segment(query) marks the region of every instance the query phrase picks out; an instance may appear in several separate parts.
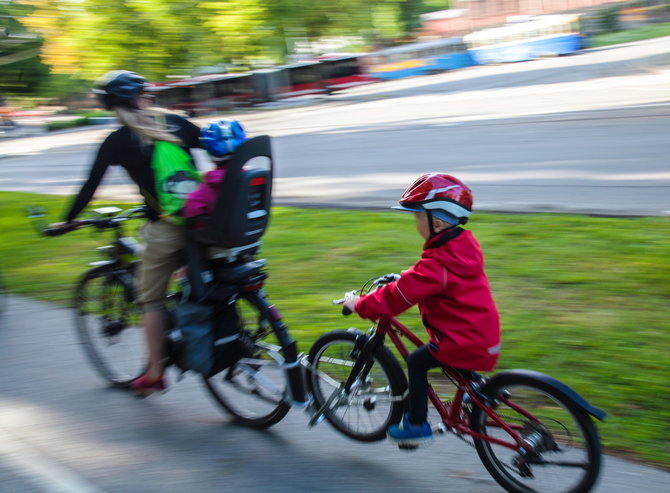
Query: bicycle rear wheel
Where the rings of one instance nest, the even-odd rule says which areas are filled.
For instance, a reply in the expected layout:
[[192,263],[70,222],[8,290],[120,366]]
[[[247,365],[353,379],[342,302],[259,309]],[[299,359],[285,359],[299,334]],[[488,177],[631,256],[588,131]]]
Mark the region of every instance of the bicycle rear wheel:
[[[480,439],[474,440],[478,455],[489,472],[499,484],[511,493],[580,493],[590,491],[598,477],[601,458],[601,449],[596,427],[589,416],[579,406],[552,387],[532,377],[514,376],[499,384],[487,388],[485,393],[495,399],[495,413],[508,425],[514,428],[528,443],[534,444],[534,451],[523,455],[512,449]],[[510,442],[511,436],[492,421],[481,408],[474,407],[471,418],[471,426],[475,431]]]
[[387,427],[400,421],[403,409],[403,395],[407,387],[407,383],[401,368],[390,351],[384,346],[379,347],[372,356],[371,365],[366,375],[357,377],[349,392],[344,391],[344,386],[359,355],[356,343],[358,337],[365,337],[360,333],[345,331],[333,331],[322,336],[315,342],[310,350],[309,359],[312,369],[309,381],[317,409],[323,409],[324,416],[337,430],[354,439],[362,441],[377,441],[385,438]]
[[283,359],[280,352],[282,348],[277,342],[271,324],[259,311],[255,306],[245,299],[240,298],[235,302],[245,335],[249,337],[252,356],[242,358],[232,366],[209,378],[204,378],[204,383],[215,401],[234,418],[235,422],[246,426],[258,428],[266,428],[282,420],[291,408],[286,400],[287,386],[285,371],[281,366]]
[[[119,271],[106,266],[88,271],[76,286],[74,300],[76,330],[80,341],[91,364],[104,379],[114,386],[125,387],[134,379],[141,375],[146,365],[140,308],[133,302],[134,293],[131,286],[127,286],[119,279]],[[124,273],[133,276],[128,270]]]

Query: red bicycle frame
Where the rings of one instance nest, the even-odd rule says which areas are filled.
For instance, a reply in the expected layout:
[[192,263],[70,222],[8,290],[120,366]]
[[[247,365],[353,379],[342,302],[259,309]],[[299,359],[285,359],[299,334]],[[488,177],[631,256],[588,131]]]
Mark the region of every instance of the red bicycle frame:
[[[448,378],[455,383],[457,388],[452,402],[448,406],[441,400],[430,384],[428,388],[428,398],[439,414],[443,423],[448,430],[500,445],[515,450],[522,448],[527,449],[528,445],[516,430],[521,430],[522,426],[505,423],[490,406],[482,402],[472,385],[473,381],[458,369],[445,365],[440,369]],[[406,362],[409,355],[409,351],[401,339],[402,336],[418,347],[423,346],[424,342],[394,317],[378,321],[375,333],[389,337]],[[500,427],[508,433],[513,441],[507,441],[475,431],[471,428],[467,418],[467,413],[463,412],[462,401],[466,393],[474,405],[482,409],[490,419],[487,423],[488,427],[495,426]],[[516,405],[504,396],[500,396],[498,399],[531,420],[539,422],[539,419]]]

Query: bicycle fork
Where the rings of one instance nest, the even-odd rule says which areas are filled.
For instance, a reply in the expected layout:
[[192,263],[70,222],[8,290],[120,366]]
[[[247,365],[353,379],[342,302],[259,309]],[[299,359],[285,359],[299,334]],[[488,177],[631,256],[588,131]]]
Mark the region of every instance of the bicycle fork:
[[290,405],[300,407],[307,407],[312,403],[311,395],[307,392],[306,387],[305,372],[303,360],[305,359],[304,355],[298,354],[296,342],[289,334],[287,326],[282,320],[281,316],[278,310],[274,305],[270,305],[267,301],[261,289],[253,293],[246,296],[248,300],[256,306],[260,312],[269,322],[281,346],[281,353],[283,360],[280,364],[286,375],[288,391],[287,400]]
[[[384,343],[384,334],[375,333],[371,338],[361,333],[357,338],[351,353],[355,357],[355,361],[351,371],[346,381],[341,383],[337,389],[331,394],[321,407],[315,410],[310,419],[308,425],[312,427],[321,422],[325,416],[325,411],[331,407],[334,402],[349,399],[352,394],[358,387],[364,383],[371,369],[374,364],[374,360],[371,356],[376,349]],[[374,406],[374,403],[364,403],[364,406]],[[315,371],[309,367],[308,371]]]

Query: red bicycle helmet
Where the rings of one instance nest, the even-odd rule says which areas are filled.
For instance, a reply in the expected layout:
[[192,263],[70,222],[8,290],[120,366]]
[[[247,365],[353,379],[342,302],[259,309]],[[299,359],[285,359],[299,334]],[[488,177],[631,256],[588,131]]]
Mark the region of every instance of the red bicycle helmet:
[[465,224],[471,215],[473,200],[472,192],[466,185],[456,178],[450,175],[433,173],[423,175],[405,190],[399,201],[400,206],[394,206],[393,209],[415,212],[426,212],[452,225]]

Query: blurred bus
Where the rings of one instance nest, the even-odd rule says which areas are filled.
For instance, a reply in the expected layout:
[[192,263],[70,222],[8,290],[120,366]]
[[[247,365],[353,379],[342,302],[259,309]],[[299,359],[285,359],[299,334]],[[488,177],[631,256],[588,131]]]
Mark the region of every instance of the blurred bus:
[[567,14],[563,15],[549,15],[532,17],[520,22],[512,22],[500,27],[482,30],[463,36],[476,63],[481,64],[516,62],[530,60],[545,56],[559,56],[574,53],[581,49],[584,44],[584,36],[581,31],[580,22],[580,14]]
[[366,73],[372,77],[384,80],[431,74],[471,66],[474,62],[462,38],[456,37],[429,41],[412,43],[384,49],[364,55],[361,59]]
[[267,69],[256,70],[252,72],[252,84],[258,96],[258,102],[268,101],[303,96],[325,94],[327,90],[323,81],[323,67],[317,60],[305,61],[275,67]]
[[322,75],[324,84],[328,93],[332,93],[353,87],[378,81],[378,79],[371,77],[364,72],[360,62],[361,54],[327,54],[315,57],[315,60],[319,61],[322,67]]
[[236,107],[252,105],[256,96],[252,81],[251,74],[246,73],[238,74],[213,74],[173,81],[152,84],[147,87],[147,92],[154,94],[158,105],[173,110],[185,111],[189,116],[193,116],[227,110]]

